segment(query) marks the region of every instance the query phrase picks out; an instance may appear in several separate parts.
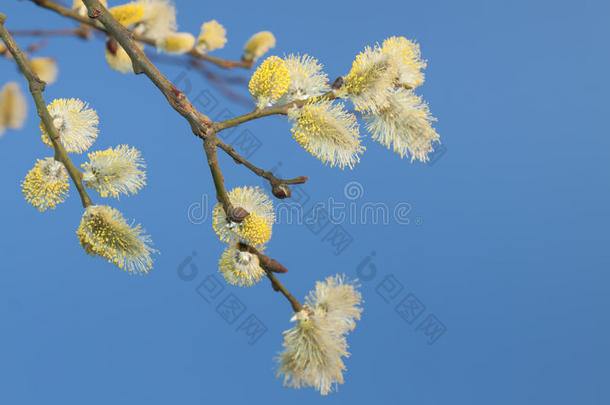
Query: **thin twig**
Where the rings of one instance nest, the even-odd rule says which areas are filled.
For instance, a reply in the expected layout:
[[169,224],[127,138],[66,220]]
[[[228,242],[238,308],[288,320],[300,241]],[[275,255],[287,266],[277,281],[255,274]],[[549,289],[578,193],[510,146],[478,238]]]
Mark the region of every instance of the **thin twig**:
[[35,102],[38,114],[41,119],[55,151],[55,159],[63,164],[77,189],[80,196],[82,205],[85,208],[93,204],[82,183],[82,173],[75,166],[70,159],[63,145],[60,141],[60,135],[53,124],[53,120],[46,106],[46,103],[42,94],[45,88],[45,82],[39,79],[35,72],[31,69],[25,57],[3,24],[7,17],[0,13],[0,36],[28,82],[30,91]]
[[233,218],[234,209],[228,196],[224,183],[224,177],[220,168],[217,155],[217,143],[218,139],[214,136],[208,136],[204,141],[204,148],[208,164],[210,168],[216,191],[217,200],[221,203],[225,212],[229,218]]
[[90,15],[95,15],[97,20],[103,24],[108,34],[115,39],[123,48],[131,59],[135,73],[144,73],[156,86],[164,95],[173,108],[188,121],[194,134],[201,138],[205,138],[206,133],[211,124],[211,120],[205,115],[201,113],[191,104],[186,95],[175,87],[151,62],[133,39],[131,34],[128,30],[115,20],[105,7],[97,0],[86,0],[84,2],[88,9]]
[[10,30],[9,32],[13,37],[18,36],[27,36],[42,37],[65,36],[78,36],[84,38],[88,37],[85,30],[81,28],[77,28],[75,29],[65,29],[45,30],[41,29],[25,30]]
[[272,172],[261,169],[250,162],[234,150],[233,146],[226,144],[219,139],[217,141],[217,145],[230,156],[239,164],[242,164],[257,175],[269,181],[272,188],[276,187],[282,184],[288,185],[295,184],[304,184],[309,178],[305,176],[301,176],[291,179],[283,179],[275,177]]
[[288,271],[285,267],[275,260],[263,254],[253,247],[243,244],[238,244],[238,249],[242,251],[246,251],[250,253],[258,255],[260,265],[265,271],[268,278],[270,279],[273,289],[282,293],[291,304],[292,307],[295,312],[299,312],[303,309],[302,305],[285,287],[277,278],[273,273],[284,273]]
[[296,107],[300,107],[306,104],[326,100],[332,100],[337,98],[332,90],[322,95],[303,100],[296,101],[282,105],[263,109],[256,109],[251,112],[225,121],[214,123],[213,128],[215,132],[219,132],[225,129],[230,128],[255,119],[273,115],[286,115],[291,108]]

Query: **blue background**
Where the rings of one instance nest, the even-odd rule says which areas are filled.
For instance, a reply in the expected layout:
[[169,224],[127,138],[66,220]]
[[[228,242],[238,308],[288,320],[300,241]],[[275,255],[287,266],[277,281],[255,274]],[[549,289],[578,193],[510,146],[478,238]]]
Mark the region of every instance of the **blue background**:
[[[196,291],[201,282],[214,272],[222,249],[208,221],[188,221],[188,207],[207,198],[209,212],[214,193],[200,143],[146,77],[122,76],[105,65],[102,41],[52,37],[39,55],[56,57],[60,68],[59,81],[47,88],[45,98],[77,97],[87,101],[99,112],[101,133],[93,149],[127,143],[140,149],[148,165],[148,185],[137,195],[107,202],[92,193],[94,201],[112,205],[144,225],[161,253],[148,277],[131,276],[83,252],[74,233],[82,211],[76,193],[55,211],[40,213],[23,201],[19,184],[37,158],[51,155],[41,141],[32,101],[25,130],[8,132],[0,140],[1,237],[0,246],[0,403],[125,404],[279,403],[498,404],[609,404],[608,230],[610,201],[608,111],[608,5],[601,1],[426,1],[357,3],[344,1],[275,2],[206,2],[176,0],[180,29],[197,34],[202,22],[214,18],[227,26],[229,43],[215,55],[238,59],[244,42],[254,32],[268,28],[278,37],[271,54],[308,53],[322,61],[331,80],[347,71],[360,49],[395,34],[417,40],[428,63],[426,82],[418,91],[429,103],[446,151],[433,165],[410,163],[367,138],[363,161],[351,172],[323,167],[290,139],[289,124],[278,116],[243,125],[263,144],[250,158],[265,169],[277,166],[282,177],[306,175],[311,179],[301,190],[313,201],[384,202],[390,207],[408,201],[410,224],[341,224],[353,241],[338,256],[326,236],[332,224],[316,234],[303,224],[277,224],[268,252],[291,269],[281,280],[300,299],[321,279],[338,272],[357,278],[359,265],[375,277],[361,283],[365,301],[363,318],[349,338],[351,357],[346,362],[345,384],[324,399],[311,389],[284,388],[275,374],[274,358],[281,349],[282,331],[290,327],[291,307],[263,281],[251,289],[227,287],[209,304]],[[225,110],[236,116],[253,108],[230,100],[197,71],[159,63],[170,80],[185,72],[179,85],[191,99],[204,92],[198,107],[213,118]],[[2,1],[9,29],[73,27],[73,23],[28,2]],[[261,180],[221,155],[228,186],[261,185]],[[394,309],[409,292],[425,304],[425,312],[410,325]],[[230,292],[246,306],[246,312],[229,325],[215,309]],[[253,346],[238,326],[252,313],[269,329]],[[419,325],[431,313],[447,328],[433,345]],[[231,88],[246,97],[247,71],[208,69],[223,78],[237,78]],[[16,80],[26,87],[10,60],[0,60],[0,82]],[[196,276],[191,282],[180,279],[177,269],[191,256]],[[364,193],[357,201],[346,198],[344,188],[351,180],[360,184]],[[388,297],[389,285],[403,288],[395,298]],[[22,47],[37,39],[18,37]],[[242,127],[226,141],[237,139]]]

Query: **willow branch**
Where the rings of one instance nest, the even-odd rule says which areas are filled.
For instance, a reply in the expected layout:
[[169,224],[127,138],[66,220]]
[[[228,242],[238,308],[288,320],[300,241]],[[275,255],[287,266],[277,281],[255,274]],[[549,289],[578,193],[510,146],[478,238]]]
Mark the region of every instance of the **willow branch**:
[[[98,19],[104,26],[108,34],[118,41],[130,57],[135,71],[141,70],[160,89],[174,108],[190,122],[194,133],[204,139],[204,148],[217,193],[218,198],[230,220],[240,222],[247,217],[248,213],[241,207],[233,208],[227,194],[222,173],[218,163],[217,152],[218,138],[208,117],[198,112],[190,103],[185,95],[174,87],[156,68],[137,45],[131,37],[131,33],[118,23],[98,0],[83,0],[89,15]],[[275,277],[272,273],[274,269],[287,270],[277,262],[252,248],[266,267],[266,272],[272,283],[273,288],[283,293],[297,312],[302,306]]]
[[214,136],[209,136],[204,141],[204,148],[207,160],[212,176],[216,191],[217,200],[221,203],[225,212],[230,219],[234,220],[237,219],[240,223],[239,219],[243,220],[245,218],[235,218],[234,211],[224,184],[224,177],[220,168],[217,155],[216,142],[219,140]]
[[85,39],[89,39],[89,34],[88,30],[81,28],[76,28],[74,29],[67,29],[45,30],[41,29],[25,30],[10,30],[9,32],[13,37],[18,36],[48,37],[59,36],[77,36]]
[[[215,134],[210,134],[204,140],[204,147],[207,159],[217,192],[217,198],[219,202],[223,207],[230,220],[238,222],[243,221],[248,214],[242,207],[233,207],[228,197],[224,184],[224,178],[220,169],[217,156],[217,146],[220,141]],[[260,266],[264,269],[267,276],[270,279],[273,290],[281,292],[290,303],[295,312],[300,312],[303,308],[301,304],[275,276],[273,273],[285,273],[289,271],[280,263],[274,259],[260,252],[254,247],[239,243],[238,248],[243,251],[247,251],[258,256]]]
[[225,121],[214,123],[213,128],[215,132],[218,132],[228,128],[234,127],[243,123],[256,119],[268,116],[277,115],[287,115],[290,108],[299,107],[311,102],[317,102],[325,100],[332,100],[337,98],[332,90],[322,95],[316,97],[312,97],[304,100],[298,100],[293,102],[278,106],[262,109],[258,109],[258,108],[251,112]]
[[25,57],[6,29],[4,23],[6,19],[6,15],[0,14],[0,36],[28,82],[30,91],[36,105],[38,115],[41,119],[44,126],[53,146],[55,154],[55,159],[63,164],[66,169],[80,196],[83,207],[87,207],[93,204],[82,183],[82,173],[78,170],[70,159],[63,145],[60,141],[60,136],[57,130],[53,124],[53,120],[46,106],[46,103],[42,94],[45,88],[45,82],[39,79],[35,73],[30,67]]
[[258,255],[260,265],[264,270],[271,283],[274,290],[281,292],[290,303],[294,311],[298,312],[302,310],[303,306],[287,289],[277,278],[273,273],[284,273],[288,271],[285,267],[275,260],[263,254],[253,247],[243,244],[239,244],[238,249],[242,251],[246,251],[250,253]]
[[220,148],[233,158],[236,163],[242,164],[257,175],[269,181],[270,185],[274,188],[282,184],[288,185],[295,184],[304,184],[309,178],[305,176],[301,176],[291,179],[281,179],[274,176],[272,172],[261,169],[250,162],[234,150],[233,146],[226,144],[219,139],[216,141],[219,148]]
[[[83,17],[74,10],[65,7],[59,4],[49,0],[30,0],[39,6],[55,12],[65,17],[67,17],[98,30],[103,32],[107,32],[105,28],[95,23],[95,20],[87,17]],[[224,68],[229,69],[239,67],[247,69],[251,69],[253,65],[253,61],[232,61],[208,55],[192,48],[187,54],[195,58],[203,60],[217,65]],[[156,46],[156,42],[154,39],[138,34],[132,33],[134,39],[138,41],[152,46]],[[73,34],[82,36],[81,33],[75,33]]]
[[128,30],[115,20],[105,7],[97,0],[85,0],[84,3],[89,11],[89,15],[93,16],[103,24],[108,34],[115,39],[123,48],[130,58],[135,72],[145,74],[165,96],[171,106],[188,121],[194,134],[199,137],[204,138],[212,121],[205,115],[199,112],[190,102],[184,93],[177,89],[151,62],[133,39],[131,34]]

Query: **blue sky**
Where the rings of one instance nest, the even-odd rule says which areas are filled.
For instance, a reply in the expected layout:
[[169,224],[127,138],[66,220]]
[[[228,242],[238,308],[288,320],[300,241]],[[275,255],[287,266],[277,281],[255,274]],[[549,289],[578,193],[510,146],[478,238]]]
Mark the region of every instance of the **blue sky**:
[[[406,207],[399,222],[393,215],[387,224],[356,223],[276,224],[268,252],[291,269],[281,280],[300,299],[320,280],[336,272],[360,278],[365,301],[363,318],[349,338],[351,356],[346,362],[345,384],[324,399],[311,389],[292,390],[276,379],[274,358],[281,347],[282,331],[290,327],[291,307],[264,281],[252,288],[218,287],[214,274],[222,248],[201,208],[211,209],[214,193],[200,143],[146,77],[122,76],[105,65],[102,42],[53,37],[39,55],[56,57],[60,68],[59,81],[46,89],[45,98],[77,97],[87,101],[99,112],[101,133],[93,148],[102,149],[125,142],[141,150],[148,166],[148,185],[137,195],[115,201],[94,201],[110,204],[145,226],[161,253],[148,277],[130,276],[83,252],[74,233],[82,211],[76,194],[53,212],[40,213],[24,202],[19,184],[36,159],[51,155],[40,136],[32,102],[26,128],[0,137],[1,240],[0,247],[0,402],[13,404],[242,403],[273,403],[504,404],[606,404],[609,400],[608,304],[610,174],[608,129],[604,120],[608,107],[608,5],[600,1],[487,1],[329,2],[222,2],[203,5],[193,0],[176,0],[180,29],[197,33],[202,22],[215,18],[227,27],[229,43],[216,55],[236,59],[247,37],[266,28],[278,37],[272,54],[307,53],[319,58],[331,79],[347,72],[355,55],[365,47],[394,34],[417,40],[428,63],[426,83],[419,89],[435,116],[445,152],[432,164],[410,163],[367,138],[367,150],[354,171],[323,167],[290,139],[289,124],[278,116],[249,123],[224,138],[247,149],[252,161],[265,168],[277,167],[282,177],[309,176],[309,183],[295,191],[306,212],[315,202],[335,201],[360,212],[365,204],[384,203],[389,210]],[[212,117],[243,114],[253,108],[229,100],[196,71],[160,63],[160,69],[199,102],[200,109]],[[2,2],[9,29],[72,27],[71,23],[28,2]],[[263,185],[259,179],[221,155],[228,186]],[[249,71],[227,72],[209,67],[219,77],[240,79],[231,88],[245,96]],[[10,61],[0,60],[0,84],[13,79],[26,86]],[[252,345],[243,328],[254,318],[266,329]],[[239,318],[223,319],[225,300],[241,303]],[[409,315],[400,310],[405,302],[417,302],[420,312]],[[24,47],[35,39],[19,37]],[[338,231],[344,242],[336,247]]]

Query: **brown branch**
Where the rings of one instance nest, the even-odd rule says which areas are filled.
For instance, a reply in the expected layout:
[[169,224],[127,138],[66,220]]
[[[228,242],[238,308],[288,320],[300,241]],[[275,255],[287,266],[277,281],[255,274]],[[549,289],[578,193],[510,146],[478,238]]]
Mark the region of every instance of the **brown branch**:
[[263,254],[253,247],[240,243],[237,248],[242,251],[246,251],[250,253],[258,255],[260,265],[265,271],[268,278],[270,279],[273,289],[282,293],[291,304],[292,307],[295,312],[299,312],[303,309],[302,305],[285,287],[277,278],[273,273],[284,273],[289,271],[285,267],[275,260]]
[[257,175],[267,180],[271,186],[273,195],[280,199],[290,197],[290,189],[284,185],[298,184],[304,184],[309,178],[305,176],[301,176],[291,179],[281,179],[274,176],[272,172],[261,169],[250,162],[234,150],[233,146],[226,144],[217,138],[216,144],[230,156],[231,156],[237,164],[242,164]]
[[69,29],[65,29],[45,30],[41,29],[27,30],[10,30],[9,32],[13,37],[18,36],[50,37],[57,36],[77,36],[85,39],[89,39],[89,31],[82,28]]
[[[50,0],[30,0],[37,5],[55,12],[65,17],[67,17],[89,26],[99,31],[106,32],[105,28],[95,23],[95,20],[88,17],[83,17],[74,10],[72,10]],[[194,48],[186,54],[195,58],[207,61],[227,69],[231,69],[237,67],[248,69],[252,68],[254,61],[232,61],[208,55]],[[132,33],[133,39],[146,44],[156,47],[156,41],[152,38]]]
[[223,77],[219,77],[208,69],[207,65],[200,60],[191,57],[185,58],[176,58],[175,55],[160,54],[156,51],[148,51],[147,49],[146,54],[149,59],[157,63],[179,66],[189,69],[193,68],[212,84],[218,90],[226,97],[231,100],[248,107],[252,106],[251,98],[247,98],[238,93],[230,88],[226,83],[235,83],[246,84],[249,82],[246,78],[235,76],[227,78]]
[[55,154],[55,159],[63,164],[77,189],[80,196],[82,205],[85,208],[93,204],[82,183],[82,173],[75,166],[70,159],[63,145],[60,141],[60,135],[53,124],[53,120],[46,106],[46,103],[42,94],[45,88],[45,84],[30,67],[25,57],[4,26],[6,16],[0,13],[0,37],[13,57],[29,84],[30,92],[35,102],[38,114],[44,126],[52,144]]
[[326,100],[332,100],[336,98],[333,91],[330,91],[322,95],[303,100],[296,101],[282,105],[263,109],[256,109],[250,113],[230,119],[225,121],[214,123],[213,128],[215,132],[219,132],[225,129],[230,128],[255,119],[273,115],[286,115],[291,108],[296,107],[300,107],[310,102],[316,102]]
[[36,52],[43,48],[47,45],[47,41],[45,40],[41,40],[43,41],[36,42],[32,44],[28,45],[27,49],[26,47],[26,52],[23,52],[26,58],[28,54]]
[[133,64],[134,72],[139,73],[144,73],[164,95],[173,108],[188,121],[194,134],[201,138],[205,138],[206,133],[211,124],[211,120],[205,115],[201,113],[191,104],[186,95],[175,87],[150,61],[134,40],[132,39],[132,35],[128,30],[115,20],[105,7],[97,0],[85,0],[84,3],[87,7],[89,11],[89,15],[93,16],[103,24],[108,34],[118,42],[129,56]]
[[233,222],[242,222],[246,215],[242,212],[236,213],[228,196],[224,183],[224,177],[220,168],[217,155],[217,144],[218,138],[215,136],[208,136],[204,141],[204,148],[208,164],[210,168],[216,191],[216,195],[217,199],[221,204],[228,218]]

